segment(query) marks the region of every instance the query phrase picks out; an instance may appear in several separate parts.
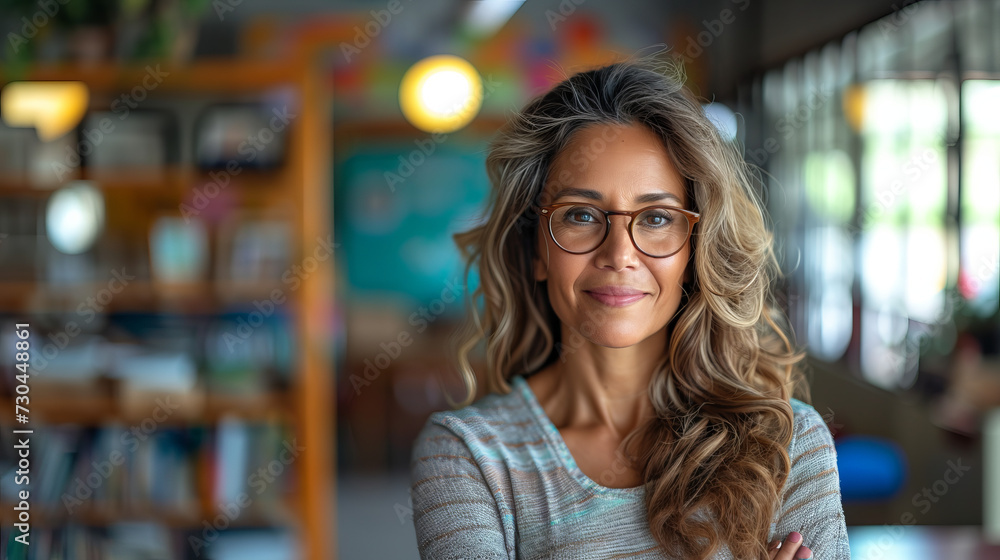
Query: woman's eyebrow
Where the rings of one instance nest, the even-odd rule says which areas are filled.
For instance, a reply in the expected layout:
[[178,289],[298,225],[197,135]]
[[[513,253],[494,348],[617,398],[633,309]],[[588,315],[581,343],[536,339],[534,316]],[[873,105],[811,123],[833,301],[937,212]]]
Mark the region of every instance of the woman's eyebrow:
[[557,200],[564,197],[571,196],[576,196],[597,201],[603,200],[602,194],[595,190],[578,188],[576,187],[567,187],[557,192],[553,200]]
[[[567,187],[557,192],[553,202],[567,196],[576,196],[597,201],[602,201],[603,197],[601,193],[595,190],[572,187]],[[662,191],[660,192],[647,193],[636,197],[635,202],[640,203],[658,202],[667,199],[672,199],[679,203],[683,202],[678,196],[669,192]]]
[[679,204],[682,202],[680,198],[674,194],[669,192],[656,192],[654,193],[648,193],[636,197],[635,202],[639,203],[656,202],[668,199],[673,199]]

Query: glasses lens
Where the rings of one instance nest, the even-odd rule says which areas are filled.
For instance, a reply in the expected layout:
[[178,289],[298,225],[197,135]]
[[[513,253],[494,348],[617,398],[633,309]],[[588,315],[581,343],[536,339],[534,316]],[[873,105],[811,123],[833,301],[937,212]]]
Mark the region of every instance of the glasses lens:
[[664,256],[675,252],[680,249],[687,239],[689,224],[685,214],[664,208],[651,208],[636,216],[633,226],[633,235],[635,242],[642,251],[654,256]]
[[607,224],[604,214],[595,207],[588,205],[573,205],[556,208],[550,219],[551,230],[554,240],[565,250],[572,252],[584,252],[592,250],[601,242],[604,237]]
[[[577,253],[584,253],[595,249],[605,237],[607,223],[604,213],[596,207],[584,204],[559,207],[555,209],[550,219],[551,231],[555,242],[566,251]],[[689,228],[688,219],[684,214],[664,208],[650,208],[637,215],[633,224],[632,234],[636,244],[646,254],[656,257],[666,256],[677,252],[687,240]]]

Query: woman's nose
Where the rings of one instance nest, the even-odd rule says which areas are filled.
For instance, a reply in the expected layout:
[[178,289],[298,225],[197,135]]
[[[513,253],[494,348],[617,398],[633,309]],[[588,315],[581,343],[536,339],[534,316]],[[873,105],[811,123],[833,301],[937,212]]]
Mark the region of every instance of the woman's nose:
[[629,230],[630,217],[613,215],[609,217],[611,221],[610,229],[603,243],[598,249],[598,266],[612,266],[616,271],[635,265],[638,261],[638,251],[632,241]]

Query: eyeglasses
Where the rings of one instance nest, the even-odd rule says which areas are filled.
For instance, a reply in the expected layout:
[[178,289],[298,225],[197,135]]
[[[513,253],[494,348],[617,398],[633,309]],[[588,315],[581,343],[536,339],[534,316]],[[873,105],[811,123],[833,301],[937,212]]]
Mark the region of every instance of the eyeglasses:
[[564,251],[575,254],[584,254],[595,250],[606,240],[611,226],[610,215],[629,215],[628,231],[633,245],[642,253],[655,258],[669,257],[682,249],[690,237],[694,226],[700,220],[700,214],[671,206],[650,206],[632,212],[604,210],[591,204],[570,202],[539,207],[540,215],[547,217],[549,234],[555,243]]

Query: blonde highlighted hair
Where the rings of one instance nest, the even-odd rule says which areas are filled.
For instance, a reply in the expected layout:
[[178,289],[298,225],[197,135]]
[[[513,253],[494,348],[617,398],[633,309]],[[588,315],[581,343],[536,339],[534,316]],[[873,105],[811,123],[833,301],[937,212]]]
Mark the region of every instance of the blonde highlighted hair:
[[767,558],[766,541],[791,466],[787,450],[794,428],[790,396],[809,401],[808,386],[798,365],[802,357],[770,289],[780,273],[764,211],[753,185],[756,177],[734,147],[722,140],[697,100],[683,85],[683,72],[670,63],[650,58],[624,61],[570,76],[514,114],[491,143],[486,164],[492,192],[485,222],[454,237],[469,270],[477,265],[480,283],[469,301],[469,317],[456,335],[455,357],[468,394],[454,408],[473,403],[479,385],[468,356],[484,342],[486,371],[483,378],[487,392],[509,393],[511,376],[536,373],[560,357],[561,326],[544,289],[532,276],[539,222],[535,211],[553,161],[577,131],[596,124],[645,126],[661,138],[672,162],[685,178],[693,210],[702,214],[691,241],[693,278],[668,329],[669,341],[648,389],[657,416],[631,433],[622,444],[646,488],[646,504],[651,531],[666,553],[688,558],[708,558],[725,542],[736,558]]

